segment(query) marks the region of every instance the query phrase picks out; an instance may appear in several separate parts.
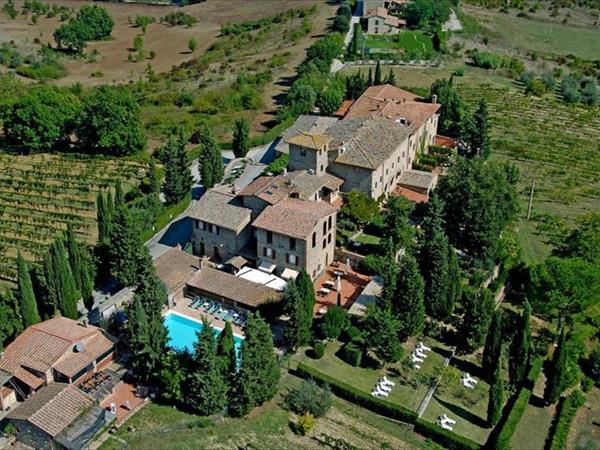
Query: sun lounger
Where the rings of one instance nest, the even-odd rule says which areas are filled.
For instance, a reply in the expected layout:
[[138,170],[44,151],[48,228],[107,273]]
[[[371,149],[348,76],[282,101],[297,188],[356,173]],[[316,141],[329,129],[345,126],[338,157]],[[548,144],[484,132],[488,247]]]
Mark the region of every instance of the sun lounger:
[[323,285],[324,286],[327,288],[332,289],[335,287],[335,282],[331,280],[328,280],[324,282]]
[[417,344],[417,348],[422,351],[427,352],[431,351],[432,350],[431,348],[426,346],[426,345],[422,343],[424,342],[420,342]]
[[422,363],[424,362],[424,358],[420,357],[414,353],[412,353],[411,356],[412,361],[415,362]]
[[376,387],[383,391],[387,393],[391,393],[392,388],[384,384],[380,383]]
[[445,422],[441,421],[438,421],[437,424],[442,428],[446,430],[451,431],[453,430],[453,427],[449,424]]
[[477,384],[478,380],[477,380],[470,375],[469,373],[465,373],[463,377],[465,379],[469,382],[473,384]]
[[374,394],[377,396],[386,397],[390,394],[382,390],[377,387],[375,387],[375,388],[372,392],[372,394]]
[[456,425],[456,420],[452,419],[448,416],[445,414],[441,415],[438,419],[449,424],[452,426]]
[[396,383],[386,378],[386,376],[385,376],[380,380],[382,381],[386,384],[391,386],[393,387]]
[[470,383],[465,379],[461,379],[461,385],[467,388],[471,389],[475,389],[475,385],[471,383]]
[[330,293],[331,291],[331,290],[326,288],[322,288],[318,291],[323,295],[326,295]]
[[417,348],[414,352],[417,356],[424,359],[428,356],[427,353],[425,353],[421,351],[418,349]]

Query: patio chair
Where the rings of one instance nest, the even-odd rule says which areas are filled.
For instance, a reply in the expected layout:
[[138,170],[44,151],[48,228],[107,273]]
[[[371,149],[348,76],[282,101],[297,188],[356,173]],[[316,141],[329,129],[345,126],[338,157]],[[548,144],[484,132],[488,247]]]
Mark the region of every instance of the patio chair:
[[419,357],[419,356],[412,352],[411,357],[412,362],[422,363],[424,362],[424,358]]
[[418,350],[417,348],[415,351],[414,349],[414,354],[420,358],[425,359],[427,358],[428,354]]
[[472,377],[469,373],[465,373],[463,377],[470,383],[473,384],[477,384],[478,382],[478,380]]
[[439,420],[446,422],[452,426],[456,425],[456,420],[452,419],[444,413],[444,414],[439,417]]
[[417,348],[422,351],[426,352],[430,352],[432,350],[431,348],[426,346],[423,342],[419,342],[417,345]]
[[384,376],[381,380],[382,381],[386,384],[392,386],[392,387],[395,386],[396,383],[386,378],[388,377]]
[[446,430],[451,431],[453,430],[453,427],[447,423],[442,421],[438,421],[437,424],[442,428]]
[[391,387],[384,384],[380,382],[376,387],[383,391],[387,393],[391,393],[392,388]]
[[475,389],[475,385],[471,383],[467,380],[463,378],[462,380],[461,378],[461,385],[469,389]]
[[383,391],[377,387],[376,386],[372,392],[372,394],[375,396],[384,397],[388,397],[389,395],[390,394],[384,391]]
[[413,362],[413,368],[417,369],[417,370],[421,368],[421,365],[419,364],[417,364]]

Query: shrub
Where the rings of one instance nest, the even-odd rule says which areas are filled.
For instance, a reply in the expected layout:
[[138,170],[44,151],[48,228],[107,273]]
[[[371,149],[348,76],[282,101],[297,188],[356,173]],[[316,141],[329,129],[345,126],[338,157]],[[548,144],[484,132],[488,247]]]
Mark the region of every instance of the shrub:
[[319,342],[317,342],[313,347],[313,355],[315,359],[320,359],[324,356],[325,352],[325,347],[323,343]]
[[297,374],[302,377],[308,379],[312,379],[320,384],[328,384],[333,393],[351,402],[364,407],[378,414],[394,419],[410,423],[415,423],[417,416],[415,412],[386,400],[374,397],[367,393],[361,391],[350,385],[328,375],[321,373],[316,369],[301,363],[297,366]]
[[551,91],[555,89],[556,85],[556,80],[553,73],[551,72],[546,72],[546,73],[542,75],[541,80],[543,82],[547,89]]
[[588,361],[588,368],[591,378],[595,381],[596,385],[600,385],[600,345],[597,345],[593,350],[590,355]]
[[563,98],[567,103],[578,103],[581,98],[576,80],[570,76],[565,76],[561,83],[561,87]]
[[354,342],[361,339],[362,337],[362,333],[359,328],[356,327],[352,325],[351,325],[346,328],[342,334],[342,340],[346,342]]
[[593,382],[595,381],[588,377],[584,377],[582,381],[581,380],[581,385],[583,392],[587,393],[591,391],[593,388],[595,383]]
[[288,392],[284,398],[284,407],[289,410],[297,414],[302,414],[309,413],[317,418],[324,416],[328,411],[332,404],[332,398],[330,389],[326,384],[323,389],[317,385],[314,381],[308,381],[304,380],[299,387]]
[[460,77],[464,76],[465,72],[465,69],[461,67],[462,68],[458,68],[454,71],[454,75]]
[[593,79],[586,79],[581,82],[582,87],[581,94],[581,101],[585,104],[589,106],[597,106],[599,102],[599,97],[597,85]]
[[475,51],[471,56],[474,65],[478,67],[489,69],[497,69],[502,67],[503,61],[501,56],[488,52]]
[[545,84],[542,80],[538,79],[534,79],[529,85],[526,89],[526,93],[541,97],[547,93],[547,88]]
[[188,28],[194,25],[197,21],[197,19],[190,15],[179,11],[175,11],[167,14],[161,21],[165,22],[171,26],[182,25],[188,27]]
[[298,419],[296,426],[294,427],[294,431],[303,436],[310,432],[314,427],[315,423],[315,419],[310,413],[306,413],[301,416]]
[[433,424],[420,418],[416,420],[414,431],[426,437],[450,450],[478,450],[482,448],[481,445],[469,439],[447,430],[442,429],[437,424]]
[[345,344],[341,351],[340,355],[343,360],[348,363],[356,367],[360,366],[362,360],[363,352],[360,348],[358,348],[354,343],[350,342]]
[[558,406],[558,411],[555,416],[555,419],[551,428],[549,436],[549,445],[546,447],[550,450],[559,450],[564,449],[566,444],[572,422],[578,410],[585,402],[585,398],[580,391],[574,391],[570,396],[562,398]]
[[336,305],[331,307],[330,307],[324,317],[321,329],[323,336],[328,339],[338,339],[349,325],[349,321],[347,311],[341,307]]
[[284,154],[280,156],[273,161],[265,168],[264,173],[267,174],[269,173],[274,175],[278,175],[282,174],[287,167],[289,159],[289,156]]

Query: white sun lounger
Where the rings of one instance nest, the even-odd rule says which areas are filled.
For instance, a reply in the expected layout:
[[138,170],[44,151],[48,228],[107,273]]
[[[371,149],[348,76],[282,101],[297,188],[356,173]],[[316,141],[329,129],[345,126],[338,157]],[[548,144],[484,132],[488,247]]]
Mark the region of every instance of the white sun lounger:
[[476,384],[478,383],[478,380],[472,377],[469,373],[465,373],[464,375],[464,379],[466,379],[469,383]]
[[471,383],[469,383],[469,381],[465,379],[461,379],[461,385],[467,388],[471,389],[475,389],[475,385]]
[[384,376],[382,379],[383,382],[391,386],[394,386],[396,383],[386,378],[388,377]]
[[414,352],[417,356],[424,359],[428,356],[427,353],[424,352],[418,349],[415,349]]
[[444,413],[444,414],[439,417],[439,421],[440,420],[449,424],[452,426],[453,426],[456,424],[456,420],[452,419]]
[[426,346],[423,342],[419,342],[417,345],[417,348],[423,351],[428,352],[432,350],[430,347]]
[[391,393],[392,388],[382,383],[379,383],[377,386],[378,389],[387,393]]
[[445,422],[441,421],[438,421],[437,424],[442,428],[446,430],[451,431],[453,430],[453,427],[449,424]]
[[413,362],[417,362],[421,363],[424,362],[424,358],[423,358],[419,356],[415,353],[414,352],[411,354],[411,358]]
[[372,392],[372,394],[373,396],[386,397],[390,394],[386,392],[378,388],[380,387],[375,387],[375,388]]

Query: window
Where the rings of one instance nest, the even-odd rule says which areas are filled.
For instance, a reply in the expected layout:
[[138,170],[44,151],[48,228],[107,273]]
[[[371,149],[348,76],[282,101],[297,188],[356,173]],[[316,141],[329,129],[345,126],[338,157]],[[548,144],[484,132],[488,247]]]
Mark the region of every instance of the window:
[[327,223],[325,220],[323,223],[323,235],[325,235],[327,231]]
[[324,170],[324,165],[321,165],[320,167],[320,171],[323,172]]
[[274,259],[275,257],[275,252],[272,248],[266,247],[264,247],[263,250],[263,256]]
[[305,157],[306,155],[306,150],[305,148],[301,148],[301,152],[300,150],[301,156]]
[[327,238],[328,244],[331,243],[332,236],[331,232],[328,236],[328,240]]
[[290,250],[295,250],[296,248],[296,239],[294,238],[289,238],[289,246]]
[[214,234],[220,234],[220,232],[219,227],[213,224],[211,224],[211,228],[210,232]]
[[295,265],[297,265],[297,256],[293,254],[287,254],[287,260],[288,264]]
[[314,248],[316,245],[316,232],[313,232],[312,237],[312,247]]
[[332,216],[329,216],[328,221],[328,230],[331,230],[332,226]]
[[325,239],[323,239],[322,248],[325,249],[327,244],[327,240]]
[[267,243],[272,243],[273,241],[273,235],[271,231],[266,231],[266,239]]

